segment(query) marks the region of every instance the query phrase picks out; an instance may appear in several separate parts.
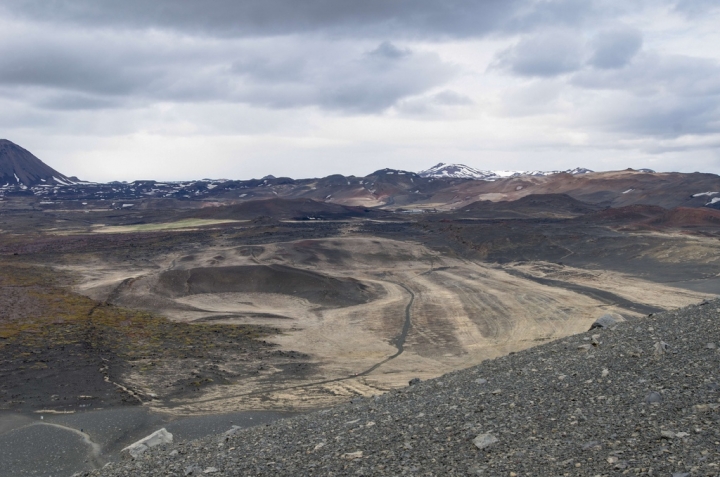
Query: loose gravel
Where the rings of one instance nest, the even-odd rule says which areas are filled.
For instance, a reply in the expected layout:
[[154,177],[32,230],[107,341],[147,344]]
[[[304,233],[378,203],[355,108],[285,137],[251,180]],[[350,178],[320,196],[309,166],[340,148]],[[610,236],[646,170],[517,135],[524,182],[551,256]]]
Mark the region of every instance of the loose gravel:
[[481,475],[494,476],[604,476],[627,475],[679,476],[716,476],[720,473],[720,303],[720,299],[575,335],[372,398],[354,399],[352,403],[254,428],[239,430],[182,444],[153,448],[134,460],[126,458],[81,476],[252,476],[256,475],[311,476]]

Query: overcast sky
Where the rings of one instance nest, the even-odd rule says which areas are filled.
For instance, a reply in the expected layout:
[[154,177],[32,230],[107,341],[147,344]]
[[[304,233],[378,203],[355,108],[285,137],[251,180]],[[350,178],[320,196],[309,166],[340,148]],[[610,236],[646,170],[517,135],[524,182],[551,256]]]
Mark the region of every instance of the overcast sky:
[[205,177],[243,179],[267,175],[309,177],[334,173],[364,175],[383,167],[419,171],[440,162],[462,163],[481,169],[564,169],[580,166],[601,170],[647,167],[658,170],[720,172],[720,2],[713,0],[136,0],[3,0],[0,4],[0,137],[20,144],[63,173],[97,181],[147,179],[176,180]]

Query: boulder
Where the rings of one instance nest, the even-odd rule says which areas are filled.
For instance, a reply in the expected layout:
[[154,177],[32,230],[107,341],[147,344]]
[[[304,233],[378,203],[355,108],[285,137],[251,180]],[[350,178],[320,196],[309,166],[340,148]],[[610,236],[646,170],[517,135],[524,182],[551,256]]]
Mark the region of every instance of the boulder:
[[123,449],[122,452],[128,452],[128,454],[134,458],[136,458],[148,449],[162,444],[168,444],[173,442],[173,435],[164,428],[159,430],[132,444]]
[[617,323],[625,321],[621,315],[614,313],[610,314],[605,314],[600,317],[591,325],[590,330],[598,328],[609,328],[616,325]]

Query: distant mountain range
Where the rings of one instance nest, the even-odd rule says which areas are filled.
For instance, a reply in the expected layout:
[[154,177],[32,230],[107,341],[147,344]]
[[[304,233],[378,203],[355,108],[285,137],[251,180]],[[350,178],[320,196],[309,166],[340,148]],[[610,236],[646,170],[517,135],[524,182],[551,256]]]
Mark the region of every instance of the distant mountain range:
[[[595,172],[589,169],[579,167],[562,171],[500,171],[478,170],[462,164],[452,164],[440,163],[424,171],[419,172],[420,177],[447,178],[458,178],[480,180],[492,181],[510,177],[531,176],[545,176],[562,173],[574,175]],[[655,172],[650,170],[643,170],[643,172]]]
[[[172,201],[172,207],[194,208],[220,204],[236,204],[268,199],[306,200],[352,207],[373,208],[412,213],[456,210],[478,201],[509,202],[533,195],[563,194],[594,207],[623,207],[633,205],[659,206],[666,209],[706,207],[720,209],[720,176],[714,174],[658,173],[648,169],[600,172],[579,168],[562,171],[482,171],[460,164],[440,164],[419,173],[386,168],[361,177],[336,174],[320,178],[297,179],[271,176],[247,180],[206,179],[180,182],[147,180],[128,182],[92,183],[66,176],[46,165],[29,152],[7,140],[0,140],[0,199],[17,196],[36,201],[36,207],[53,208],[62,203],[64,207],[154,208],[168,205]],[[479,214],[488,209],[487,205],[475,207]]]

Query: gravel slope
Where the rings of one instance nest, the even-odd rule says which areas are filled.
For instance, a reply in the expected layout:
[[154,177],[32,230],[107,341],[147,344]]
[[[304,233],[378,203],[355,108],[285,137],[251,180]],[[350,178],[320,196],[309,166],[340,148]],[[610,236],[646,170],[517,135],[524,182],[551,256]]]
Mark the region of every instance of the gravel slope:
[[[714,301],[617,325],[614,329],[597,329],[491,361],[374,398],[360,399],[347,405],[258,427],[169,447],[151,449],[137,459],[113,462],[100,471],[83,475],[103,476],[212,475],[405,475],[572,476],[646,475],[675,476],[720,475],[720,327],[720,301]],[[494,442],[481,450],[474,441]]]

